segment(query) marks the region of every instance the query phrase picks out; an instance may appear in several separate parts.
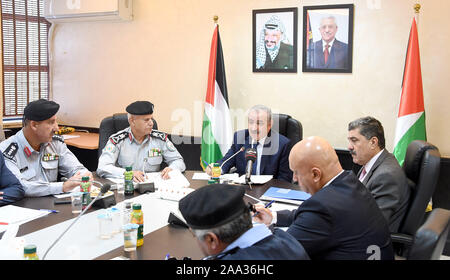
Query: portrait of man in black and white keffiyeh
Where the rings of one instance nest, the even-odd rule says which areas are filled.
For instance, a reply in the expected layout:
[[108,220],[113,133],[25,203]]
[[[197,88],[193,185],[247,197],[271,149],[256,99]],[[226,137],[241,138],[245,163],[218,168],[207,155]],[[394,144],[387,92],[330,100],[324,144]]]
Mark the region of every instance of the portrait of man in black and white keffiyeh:
[[256,69],[294,69],[294,47],[288,36],[285,25],[278,15],[274,14],[263,24],[263,28],[260,31],[259,38],[256,45]]

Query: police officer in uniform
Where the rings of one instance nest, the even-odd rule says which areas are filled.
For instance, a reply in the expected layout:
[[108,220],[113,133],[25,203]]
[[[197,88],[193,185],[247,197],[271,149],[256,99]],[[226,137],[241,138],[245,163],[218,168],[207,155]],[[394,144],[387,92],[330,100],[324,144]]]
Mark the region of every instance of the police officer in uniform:
[[125,167],[131,166],[133,171],[133,178],[135,182],[141,182],[145,181],[145,172],[155,172],[160,170],[160,165],[163,160],[167,163],[167,167],[160,172],[163,179],[169,179],[168,173],[173,169],[177,169],[182,172],[186,167],[183,159],[171,141],[167,139],[167,134],[153,129],[153,123],[152,118],[154,105],[147,101],[137,101],[125,107],[128,114],[129,127],[114,134],[110,137],[102,152],[96,173],[102,177],[117,178],[122,177],[125,171]]
[[[0,148],[5,159],[6,165],[9,169],[19,180],[25,189],[25,196],[43,196],[65,192],[69,191],[80,185],[81,178],[88,175],[92,180],[92,174],[84,167],[67,147],[62,136],[54,134],[59,129],[56,120],[56,114],[60,106],[55,102],[41,99],[29,103],[24,109],[23,122],[23,128],[17,133],[1,143]],[[70,179],[65,182],[57,182],[58,173],[65,177]]]
[[201,249],[207,257],[204,259],[245,260],[308,260],[309,258],[302,245],[293,237],[280,229],[276,229],[272,232],[268,227],[263,224],[253,225],[250,207],[246,205],[243,199],[245,191],[244,187],[222,184],[212,184],[196,190],[179,201],[179,209],[191,229],[197,238]]

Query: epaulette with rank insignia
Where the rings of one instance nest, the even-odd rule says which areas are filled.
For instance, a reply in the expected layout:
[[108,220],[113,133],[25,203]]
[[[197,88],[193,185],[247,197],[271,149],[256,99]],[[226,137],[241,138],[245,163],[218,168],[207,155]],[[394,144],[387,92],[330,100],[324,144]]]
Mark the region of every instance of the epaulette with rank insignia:
[[163,132],[156,130],[153,129],[150,135],[153,137],[161,139],[162,141],[166,141],[167,139],[167,134]]
[[116,145],[120,142],[124,140],[124,139],[128,137],[129,133],[126,131],[122,131],[122,132],[114,134],[115,135],[110,136],[109,140],[110,140],[112,144]]
[[14,161],[16,160],[14,158],[18,150],[18,144],[14,142],[7,147],[3,153],[3,156],[8,159]]
[[59,141],[63,143],[65,142],[64,139],[65,138],[61,135],[54,135],[51,137],[55,140]]

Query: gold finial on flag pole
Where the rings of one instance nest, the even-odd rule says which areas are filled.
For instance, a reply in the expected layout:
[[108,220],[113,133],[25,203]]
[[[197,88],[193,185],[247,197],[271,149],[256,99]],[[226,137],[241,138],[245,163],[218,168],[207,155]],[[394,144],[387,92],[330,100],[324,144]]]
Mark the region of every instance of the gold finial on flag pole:
[[215,24],[219,23],[218,22],[219,17],[216,15],[214,15],[213,19]]
[[419,14],[421,6],[419,3],[416,3],[414,6],[415,13],[418,14]]
[[417,28],[418,28],[420,11],[421,5],[419,4],[419,0],[417,0],[417,2],[418,3],[414,4],[415,15],[414,15],[416,22]]

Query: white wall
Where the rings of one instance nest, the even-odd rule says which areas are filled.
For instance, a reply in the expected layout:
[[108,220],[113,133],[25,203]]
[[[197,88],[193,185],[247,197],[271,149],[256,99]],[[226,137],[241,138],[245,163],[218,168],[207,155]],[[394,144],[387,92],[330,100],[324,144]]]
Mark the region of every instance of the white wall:
[[[155,116],[161,129],[170,133],[201,136],[202,106],[205,96],[210,46],[214,25],[212,17],[218,15],[225,62],[230,107],[234,110],[243,111],[257,103],[268,105],[275,111],[289,114],[303,122],[304,136],[322,135],[336,147],[346,147],[347,124],[356,118],[368,115],[378,118],[384,125],[388,150],[392,151],[405,56],[415,0],[390,1],[386,0],[365,0],[351,1],[329,0],[316,1],[266,0],[227,1],[211,0],[158,1],[134,0],[134,21],[115,23],[96,22],[59,24],[54,28],[52,61],[53,95],[55,101],[61,104],[60,123],[97,128],[103,117],[116,112],[124,112],[127,105],[136,100],[145,99],[155,103]],[[419,32],[428,140],[439,147],[442,155],[450,157],[450,131],[444,120],[450,119],[448,88],[449,84],[450,52],[440,54],[443,47],[450,45],[450,39],[446,31],[450,24],[447,12],[450,8],[450,1],[423,1],[419,24]],[[355,3],[354,31],[353,74],[315,73],[302,73],[301,68],[303,5]],[[298,7],[298,74],[252,73],[252,9]],[[236,129],[245,128],[245,122],[239,122]]]

